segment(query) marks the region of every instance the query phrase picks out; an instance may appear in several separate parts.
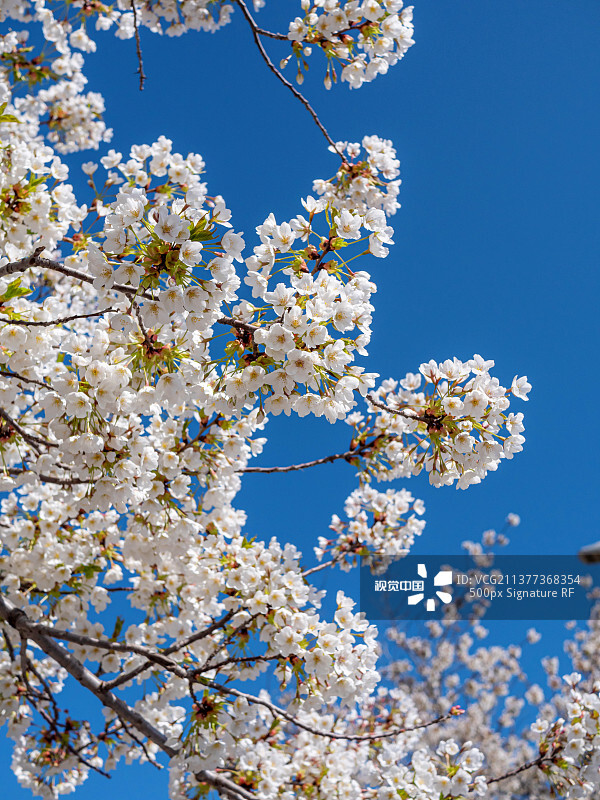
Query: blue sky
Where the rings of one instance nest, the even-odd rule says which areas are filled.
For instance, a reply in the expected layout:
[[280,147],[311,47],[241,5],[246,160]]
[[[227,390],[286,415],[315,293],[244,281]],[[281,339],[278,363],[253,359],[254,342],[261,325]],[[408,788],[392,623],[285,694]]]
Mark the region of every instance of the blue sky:
[[[526,0],[508,6],[487,0],[419,0],[415,10],[415,45],[389,74],[352,93],[345,85],[325,93],[320,60],[314,57],[304,88],[334,139],[358,140],[372,132],[394,141],[402,166],[401,210],[392,220],[396,244],[387,260],[368,264],[379,287],[368,368],[386,377],[400,377],[428,359],[469,358],[475,352],[496,360],[495,374],[507,385],[515,374],[527,374],[533,387],[529,402],[518,405],[526,414],[526,450],[467,492],[430,488],[425,479],[412,479],[405,486],[426,502],[427,527],[414,552],[451,553],[464,539],[501,524],[509,511],[520,513],[523,525],[514,531],[512,553],[570,553],[600,536],[595,498],[598,475],[596,399],[599,393],[597,309],[599,238],[597,221],[600,177],[597,143],[600,139],[598,26],[600,7],[595,0]],[[233,24],[213,36],[194,34],[178,39],[141,35],[148,79],[143,93],[138,92],[134,43],[101,34],[98,54],[86,57],[90,88],[106,96],[108,124],[115,128],[114,148],[123,151],[165,133],[179,152],[197,151],[205,157],[210,193],[223,193],[249,246],[254,244],[254,228],[273,210],[279,222],[300,212],[299,199],[311,192],[312,178],[330,176],[337,163],[307,113],[265,68],[238,13]],[[261,538],[276,535],[309,551],[356,483],[347,465],[329,465],[294,475],[248,476],[237,505],[248,510],[248,532]],[[278,418],[267,425],[269,444],[258,465],[293,463],[346,449],[349,428],[316,421]],[[150,768],[121,770],[110,783],[93,776],[77,795],[83,800],[97,800],[107,792],[158,800],[166,797],[166,778]],[[297,0],[270,0],[258,21],[276,30],[299,11]],[[543,653],[559,649],[561,623],[549,627]],[[30,797],[8,776],[3,786],[12,800]],[[334,574],[328,587],[359,591],[353,581]],[[268,44],[276,62],[287,52],[285,45]],[[499,625],[497,635],[502,640],[508,630]]]

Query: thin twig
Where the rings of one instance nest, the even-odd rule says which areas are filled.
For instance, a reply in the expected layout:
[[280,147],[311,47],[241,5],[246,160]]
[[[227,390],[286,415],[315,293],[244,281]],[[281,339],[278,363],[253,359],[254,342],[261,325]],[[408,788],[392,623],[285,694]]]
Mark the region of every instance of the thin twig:
[[222,317],[217,320],[218,323],[231,326],[252,333],[260,329],[260,326],[255,325],[248,323],[243,322],[230,317]]
[[263,661],[263,662],[276,660],[285,658],[279,654],[274,655],[257,655],[238,657],[232,657],[216,663],[211,663],[207,661],[204,666],[190,669],[188,672],[188,676],[195,676],[200,675],[205,672],[216,671],[220,670],[223,666],[228,666],[232,664],[242,664],[257,661]]
[[337,740],[358,741],[368,741],[389,738],[438,724],[455,715],[451,712],[425,723],[421,723],[415,726],[404,728],[398,728],[378,734],[345,734],[319,730],[299,720],[281,708],[266,700],[240,691],[209,680],[202,680],[201,683],[222,693],[245,699],[252,704],[261,705],[271,711],[274,716],[282,717],[299,728],[315,735]]
[[[32,255],[0,267],[0,278],[13,274],[25,271],[30,268],[37,267],[52,270],[89,284],[93,285],[94,277],[80,271],[65,266],[56,261],[38,257],[45,248],[37,248]],[[231,326],[252,333],[261,327],[243,322],[230,317],[222,317],[217,320],[219,324]],[[130,296],[136,296],[143,299],[154,300],[151,296],[144,292],[139,292],[134,287],[120,284],[113,284],[110,288]],[[98,314],[110,313],[110,309],[106,309]],[[50,324],[48,323],[28,323],[32,324]],[[66,320],[58,320],[61,322]]]
[[[352,450],[349,450],[342,453],[334,454],[318,459],[303,463],[283,466],[265,467],[245,467],[236,471],[240,473],[282,473],[305,469],[310,467],[327,463],[332,463],[338,460],[345,460],[349,462],[354,458],[361,457],[372,450],[377,441],[388,436],[385,434],[380,434],[372,440]],[[395,438],[395,435],[389,435],[389,438]]]
[[22,437],[35,451],[39,453],[39,445],[43,445],[47,447],[58,447],[58,444],[41,437],[29,433],[20,426],[4,409],[0,408],[0,417]]
[[393,409],[374,399],[373,395],[369,394],[367,398],[372,405],[389,413],[399,415],[410,420],[427,424],[431,421],[428,417],[419,417],[416,413],[410,414],[402,409]]
[[320,120],[317,114],[309,102],[282,74],[275,66],[266,52],[260,39],[260,31],[244,0],[235,0],[251,28],[255,42],[263,59],[269,68],[286,88],[297,98],[308,111],[319,128],[325,137],[328,143],[339,156],[343,159],[344,157],[338,150],[335,143]]
[[67,741],[65,741],[65,736],[60,733],[57,722],[50,717],[43,709],[30,700],[35,709],[46,722],[51,730],[61,737],[62,746],[76,758],[81,764],[94,771],[106,778],[111,779],[112,777],[109,773],[96,766],[90,762],[75,748]]
[[493,783],[502,781],[521,773],[535,766],[540,766],[544,763],[552,763],[552,758],[541,756],[524,764],[501,776],[486,780],[488,786]]
[[[24,272],[30,268],[35,267],[53,270],[66,276],[71,277],[86,283],[93,285],[94,281],[94,277],[78,270],[65,266],[57,261],[40,257],[40,253],[46,248],[38,247],[32,255],[0,267],[0,278],[15,273]],[[141,296],[147,299],[152,299],[149,295],[143,294],[139,294],[134,287],[120,284],[113,284],[110,288],[130,296],[133,295]]]
[[142,646],[103,639],[98,638],[41,624],[37,624],[35,629],[53,638],[68,641],[83,647],[93,647],[115,652],[136,653],[158,664],[166,670],[174,672],[181,677],[185,676],[185,670],[178,671],[177,663],[160,653]]
[[337,562],[333,559],[329,560],[331,561],[325,562],[307,570],[302,573],[302,577],[306,577],[317,572],[321,571],[327,567],[334,566]]
[[355,450],[328,456],[308,462],[297,464],[283,466],[263,467],[248,467],[237,470],[240,473],[282,473],[305,469],[314,466],[327,463],[331,463],[342,459],[347,460],[360,454]]
[[38,326],[42,326],[47,327],[65,323],[79,319],[85,319],[100,316],[106,313],[109,313],[113,310],[109,308],[102,311],[74,315],[62,318],[52,320],[40,321],[33,321],[18,319],[12,319],[0,318],[0,323],[4,322],[11,325]]
[[52,389],[52,387],[45,383],[41,381],[34,379],[26,377],[18,373],[2,370],[0,370],[0,377],[12,378],[20,380],[25,382],[34,384],[47,389]]
[[[225,616],[213,623],[205,629],[189,636],[184,639],[179,641],[160,651],[163,656],[167,656],[190,645],[207,637],[220,628],[225,626],[234,615],[234,611],[229,611]],[[151,662],[147,661],[114,679],[104,683],[105,687],[111,690],[121,685],[126,683],[141,674],[152,666]]]
[[133,731],[122,719],[121,721],[123,728],[128,736],[141,748],[150,764],[159,770],[164,769],[163,765],[156,761],[150,754],[145,743]]
[[263,36],[277,40],[284,41],[291,43],[291,41],[287,35],[273,32],[257,27],[256,26],[256,31],[259,35]]
[[139,85],[140,91],[143,91],[146,76],[144,72],[143,62],[140,38],[138,26],[137,11],[135,4],[135,0],[131,0],[131,6],[133,13],[133,17],[136,46],[136,50],[138,62]]
[[40,481],[57,485],[66,486],[79,485],[93,483],[93,479],[75,478],[60,478],[41,473],[37,473],[32,470],[13,468],[8,468],[10,469],[3,471],[12,477],[17,477],[21,475],[31,474],[38,478]]

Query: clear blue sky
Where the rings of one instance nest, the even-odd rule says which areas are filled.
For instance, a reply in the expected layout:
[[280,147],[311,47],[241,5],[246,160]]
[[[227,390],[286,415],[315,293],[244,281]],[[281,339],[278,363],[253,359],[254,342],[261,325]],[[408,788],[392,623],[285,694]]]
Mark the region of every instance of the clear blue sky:
[[[427,528],[415,552],[452,552],[464,538],[476,538],[484,528],[500,526],[509,510],[521,514],[523,525],[513,533],[514,552],[569,553],[600,537],[596,501],[598,474],[596,399],[599,394],[597,305],[599,245],[598,208],[600,177],[599,47],[600,5],[594,0],[526,0],[508,6],[491,0],[419,0],[415,10],[415,45],[389,74],[353,93],[345,85],[327,93],[322,87],[323,72],[316,57],[304,87],[334,139],[358,140],[371,132],[394,140],[402,166],[401,209],[393,220],[396,244],[388,260],[373,262],[373,276],[379,286],[368,369],[397,378],[429,359],[470,358],[475,351],[496,361],[495,375],[509,385],[514,374],[527,374],[533,387],[529,402],[518,407],[526,413],[526,450],[467,492],[430,488],[424,479],[413,479],[405,485],[426,501]],[[192,34],[176,40],[142,35],[147,81],[144,93],[138,92],[134,43],[102,34],[97,55],[86,57],[91,89],[105,94],[108,124],[115,128],[114,147],[126,153],[132,143],[152,142],[160,133],[169,136],[178,152],[198,151],[205,157],[210,192],[223,194],[234,213],[234,225],[253,246],[254,228],[273,210],[279,222],[300,212],[299,199],[310,192],[313,177],[329,177],[337,164],[308,115],[265,68],[238,13],[233,24],[215,35]],[[294,541],[308,552],[355,484],[350,467],[328,465],[294,476],[248,476],[237,504],[249,510],[248,533]],[[276,419],[266,427],[270,442],[258,465],[291,463],[346,449],[348,428],[320,421]],[[77,795],[84,800],[112,795],[159,800],[166,798],[166,778],[149,768],[121,770],[110,783],[93,776]],[[269,0],[259,20],[274,30],[298,12],[297,0]],[[11,800],[30,797],[9,777],[3,787]],[[272,42],[269,47],[278,61],[285,51]],[[551,631],[544,652],[559,646]]]

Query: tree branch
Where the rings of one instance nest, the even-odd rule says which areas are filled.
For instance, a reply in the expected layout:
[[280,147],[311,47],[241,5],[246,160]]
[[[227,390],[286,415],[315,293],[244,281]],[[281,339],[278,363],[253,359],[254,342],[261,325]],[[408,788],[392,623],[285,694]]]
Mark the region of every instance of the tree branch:
[[139,85],[140,91],[143,91],[146,76],[144,72],[143,62],[140,38],[138,25],[137,12],[135,4],[135,0],[131,0],[131,6],[133,13],[134,28],[136,45],[136,51],[138,62]]
[[36,473],[35,471],[27,469],[19,469],[14,467],[3,471],[12,477],[16,477],[27,474],[31,474],[38,478],[41,482],[51,483],[56,485],[67,486],[77,485],[93,483],[93,479],[75,478],[60,478],[42,473]]
[[[322,458],[307,462],[293,465],[268,467],[245,467],[236,471],[240,473],[282,473],[305,469],[314,466],[327,463],[332,463],[338,460],[345,460],[350,462],[352,458],[362,457],[372,449],[377,440],[383,438],[386,434],[380,434],[373,440],[364,444],[357,448],[340,453],[327,456]],[[390,438],[395,438],[395,436],[390,435]]]
[[[97,697],[103,704],[114,711],[121,720],[130,724],[156,745],[171,758],[179,753],[179,748],[174,748],[167,744],[167,737],[151,724],[140,714],[104,687],[102,681],[89,670],[67,650],[58,644],[47,634],[37,629],[37,625],[31,621],[25,613],[0,594],[0,620],[7,622],[24,638],[32,640],[52,659],[61,666],[81,685]],[[245,800],[259,800],[258,796],[247,791],[222,775],[207,770],[203,770],[195,774],[197,780],[207,783],[224,794]]]
[[261,328],[259,326],[243,322],[230,317],[222,317],[217,320],[217,322],[224,325],[228,325],[234,327],[253,333]]
[[11,625],[23,638],[32,640],[51,658],[68,672],[79,683],[97,697],[105,705],[110,708],[121,718],[131,723],[151,741],[158,745],[172,758],[178,751],[165,745],[166,737],[139,714],[111,692],[105,690],[101,681],[67,650],[55,642],[48,634],[37,629],[37,625],[31,621],[27,615],[0,594],[0,619]]
[[7,413],[4,409],[0,408],[0,417],[24,439],[35,451],[39,453],[39,445],[43,445],[47,447],[58,447],[58,444],[50,441],[46,439],[29,433]]
[[505,780],[523,772],[535,766],[540,766],[544,763],[552,763],[552,757],[541,756],[524,764],[501,776],[486,780],[487,785]]
[[410,414],[402,409],[393,409],[374,399],[373,395],[369,394],[368,393],[367,398],[372,405],[389,413],[399,415],[404,417],[407,419],[426,424],[429,422],[428,418],[420,418],[417,413]]
[[[89,284],[93,286],[94,278],[86,273],[65,266],[54,260],[40,258],[39,254],[45,249],[41,247],[36,249],[32,255],[0,267],[0,278],[13,274],[26,271],[27,269],[35,267],[49,269]],[[226,325],[253,333],[261,327],[243,322],[230,317],[221,317],[216,321],[220,324]],[[111,288],[130,296],[136,296],[145,299],[154,299],[146,293],[138,293],[134,287],[120,284],[114,284]],[[47,325],[69,321],[71,317],[51,322],[31,322],[8,320],[0,320],[12,324]],[[74,319],[85,316],[95,316],[111,312],[111,308],[103,311],[87,315],[78,315],[71,318]]]
[[50,390],[52,387],[42,381],[26,377],[18,373],[0,370],[0,377],[12,378],[20,380],[29,383],[31,383]]
[[0,324],[2,322],[13,325],[36,326],[41,326],[48,327],[54,325],[66,323],[74,320],[90,318],[102,315],[113,311],[109,308],[102,311],[74,315],[53,320],[37,321],[31,321],[20,319],[10,319],[0,318]]
[[[94,277],[78,270],[67,267],[54,260],[39,257],[39,254],[46,248],[42,247],[38,247],[31,256],[25,257],[17,261],[7,264],[0,268],[0,277],[4,277],[15,273],[24,272],[28,269],[34,267],[49,269],[89,284],[93,285],[94,281]],[[112,289],[119,291],[129,296],[137,294],[137,290],[131,286],[117,284],[113,284]],[[142,294],[141,296],[147,299],[153,299],[148,295]]]
[[282,473],[305,469],[314,466],[327,463],[331,463],[342,459],[347,460],[358,455],[357,451],[348,451],[328,456],[308,462],[297,464],[284,466],[262,467],[248,467],[237,470],[238,473]]
[[344,734],[327,731],[322,731],[302,722],[278,706],[271,702],[209,680],[202,680],[200,683],[225,694],[246,699],[250,703],[261,705],[269,710],[275,716],[282,717],[299,728],[312,734],[331,739],[353,741],[368,741],[389,738],[431,726],[440,723],[455,715],[450,712],[426,723],[407,728],[401,728],[377,734]]
[[109,651],[131,653],[140,655],[181,677],[185,677],[186,673],[172,660],[158,652],[142,646],[93,637],[72,631],[54,628],[46,625],[36,624],[35,629],[55,639],[65,640],[83,647],[95,647]]
[[328,143],[339,156],[343,158],[342,154],[338,151],[335,143],[320,120],[317,114],[309,102],[282,74],[274,65],[265,50],[260,39],[260,34],[266,35],[258,26],[250,13],[244,0],[234,0],[240,8],[249,25],[250,25],[255,42],[263,59],[269,68],[286,88],[297,98],[308,111],[326,139]]
[[287,35],[273,32],[257,27],[256,26],[256,31],[259,35],[263,36],[277,40],[284,41],[291,43],[291,41]]
[[[234,611],[229,611],[226,615],[212,624],[207,628],[185,638],[162,650],[161,653],[165,656],[169,655],[207,637],[220,628],[224,627],[227,623],[234,615]],[[105,683],[105,688],[112,689],[129,681],[141,674],[151,667],[151,663],[145,663],[136,667],[127,672],[122,674],[117,678]]]

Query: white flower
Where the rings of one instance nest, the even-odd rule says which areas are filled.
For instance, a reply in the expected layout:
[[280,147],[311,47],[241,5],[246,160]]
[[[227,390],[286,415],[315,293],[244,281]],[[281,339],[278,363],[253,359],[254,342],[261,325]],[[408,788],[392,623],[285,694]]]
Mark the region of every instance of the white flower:
[[188,266],[193,267],[200,263],[201,259],[202,243],[190,241],[186,241],[181,247],[179,253],[179,259]]
[[513,395],[523,400],[528,400],[527,394],[531,391],[532,386],[528,382],[526,376],[519,378],[515,376],[512,383],[511,388]]
[[71,417],[81,418],[86,417],[90,414],[92,408],[91,403],[87,395],[81,392],[70,392],[64,398],[66,406],[65,410],[67,415]]
[[227,231],[222,238],[221,244],[228,257],[240,262],[244,261],[241,255],[245,245],[242,235]]

